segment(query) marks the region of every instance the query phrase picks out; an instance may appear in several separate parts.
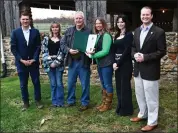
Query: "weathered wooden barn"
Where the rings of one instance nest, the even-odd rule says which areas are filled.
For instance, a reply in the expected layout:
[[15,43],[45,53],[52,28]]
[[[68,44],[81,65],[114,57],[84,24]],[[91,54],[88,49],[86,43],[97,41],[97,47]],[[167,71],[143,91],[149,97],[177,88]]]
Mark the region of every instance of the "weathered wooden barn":
[[[166,31],[178,31],[178,4],[177,0],[14,0],[1,0],[0,3],[0,10],[1,8],[0,17],[0,26],[2,27],[2,31],[3,37],[5,36],[9,36],[12,30],[12,29],[16,28],[21,25],[20,24],[19,19],[19,14],[24,11],[26,11],[31,12],[31,11],[30,7],[47,8],[51,7],[52,9],[69,10],[79,10],[83,11],[86,17],[85,20],[88,27],[92,27],[93,22],[94,18],[99,17],[106,17],[106,14],[110,14],[110,18],[111,28],[115,27],[114,26],[114,15],[118,14],[123,13],[127,14],[131,22],[133,30],[136,26],[140,25],[140,9],[144,6],[151,6],[153,9],[154,18],[153,20],[155,24],[161,27]],[[32,18],[33,20],[33,15]]]

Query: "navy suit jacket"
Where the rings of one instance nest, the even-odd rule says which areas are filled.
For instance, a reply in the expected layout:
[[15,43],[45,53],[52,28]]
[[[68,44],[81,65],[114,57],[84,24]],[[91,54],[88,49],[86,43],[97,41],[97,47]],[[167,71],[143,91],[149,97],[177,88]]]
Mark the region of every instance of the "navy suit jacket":
[[29,67],[33,69],[39,69],[39,55],[41,51],[41,43],[40,34],[38,30],[33,28],[30,29],[30,32],[29,43],[27,46],[27,41],[25,39],[22,29],[22,27],[21,27],[12,31],[10,45],[11,43],[11,51],[15,57],[15,64],[17,68],[17,72],[22,72],[28,69],[26,68],[30,68],[28,67],[24,65],[24,64],[20,62],[20,59],[27,60],[33,59],[36,61]]

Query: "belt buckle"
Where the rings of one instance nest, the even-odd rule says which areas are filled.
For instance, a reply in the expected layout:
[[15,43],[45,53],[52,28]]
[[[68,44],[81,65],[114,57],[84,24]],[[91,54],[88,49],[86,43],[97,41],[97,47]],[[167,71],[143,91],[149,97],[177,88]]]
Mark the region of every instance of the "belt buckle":
[[123,55],[121,54],[115,54],[115,60],[117,61],[121,59],[119,58]]

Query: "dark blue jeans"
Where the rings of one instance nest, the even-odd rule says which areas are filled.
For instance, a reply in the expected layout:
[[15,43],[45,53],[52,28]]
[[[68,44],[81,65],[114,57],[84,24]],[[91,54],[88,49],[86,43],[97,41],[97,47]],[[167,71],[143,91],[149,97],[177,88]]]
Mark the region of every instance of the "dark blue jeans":
[[113,93],[113,89],[112,80],[113,70],[112,66],[109,66],[105,67],[98,67],[98,71],[102,87],[105,89],[106,89],[107,93]]
[[18,74],[20,82],[21,93],[23,102],[29,102],[28,84],[28,82],[29,74],[30,74],[34,88],[34,96],[36,101],[40,101],[41,99],[41,90],[39,76],[39,69],[33,69],[35,68],[31,69],[29,68],[22,72],[19,72]]
[[75,103],[76,101],[75,93],[76,87],[77,77],[79,76],[80,81],[81,83],[82,89],[81,104],[85,106],[89,104],[90,96],[89,97],[90,93],[89,94],[90,86],[90,67],[84,67],[81,62],[81,61],[74,60],[70,65],[68,71],[68,90],[67,103],[70,104]]
[[52,104],[56,106],[63,106],[64,104],[64,88],[62,79],[63,75],[63,68],[62,70],[58,68],[50,68],[50,71],[48,73],[49,78],[51,87],[51,94]]

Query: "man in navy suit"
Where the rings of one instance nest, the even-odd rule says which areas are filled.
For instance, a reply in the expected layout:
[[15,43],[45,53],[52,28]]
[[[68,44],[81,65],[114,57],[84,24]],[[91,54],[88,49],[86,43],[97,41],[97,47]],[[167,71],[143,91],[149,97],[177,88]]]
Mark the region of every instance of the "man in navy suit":
[[30,15],[26,13],[22,13],[20,17],[21,27],[16,29],[12,31],[11,38],[11,50],[15,58],[15,65],[16,65],[19,78],[20,82],[20,86],[21,90],[22,98],[24,104],[22,110],[22,111],[26,110],[29,106],[29,101],[28,84],[28,80],[29,74],[30,74],[34,88],[34,95],[37,107],[38,107],[40,110],[43,106],[40,101],[41,101],[41,90],[39,76],[40,76],[39,71],[39,56],[41,49],[41,45],[40,34],[38,30],[30,27]]

